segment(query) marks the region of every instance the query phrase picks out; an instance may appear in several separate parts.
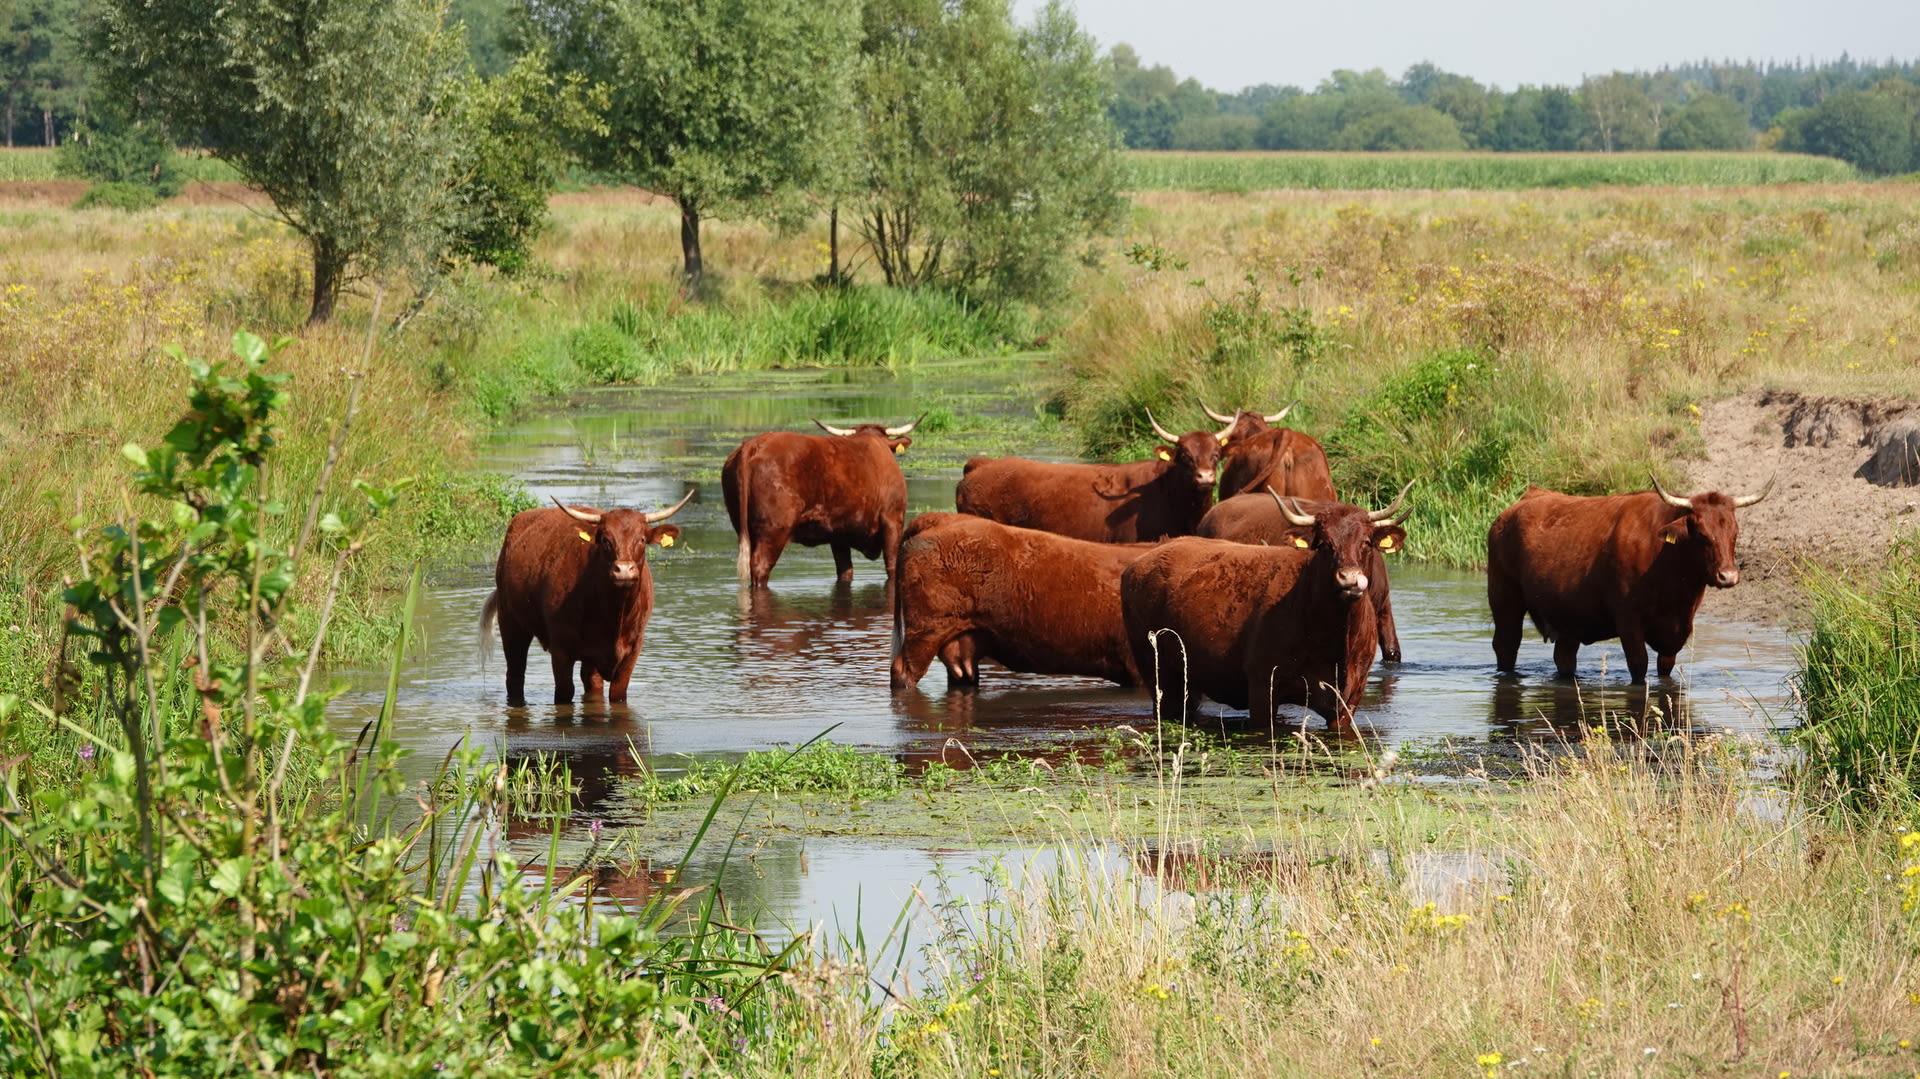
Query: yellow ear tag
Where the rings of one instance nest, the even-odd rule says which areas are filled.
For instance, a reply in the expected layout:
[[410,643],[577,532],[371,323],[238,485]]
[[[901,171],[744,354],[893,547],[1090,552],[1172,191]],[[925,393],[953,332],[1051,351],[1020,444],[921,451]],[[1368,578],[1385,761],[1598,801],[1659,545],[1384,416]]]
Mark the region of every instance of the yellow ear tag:
[[1668,544],[1673,544],[1677,543],[1677,537],[1671,532],[1664,534],[1664,542]]
[[1388,536],[1381,539],[1378,544],[1379,549],[1383,551],[1390,551],[1394,549],[1396,541],[1394,537]]
[[906,448],[904,445],[898,444],[894,444],[892,447],[892,451],[894,455],[900,455],[904,453]]
[[1304,537],[1297,536],[1292,539],[1295,547],[1304,549],[1310,546],[1309,541]]
[[582,542],[592,542],[592,537],[587,531],[580,531],[577,533]]
[[671,547],[674,543],[674,538],[671,534],[660,537],[659,543],[663,547]]

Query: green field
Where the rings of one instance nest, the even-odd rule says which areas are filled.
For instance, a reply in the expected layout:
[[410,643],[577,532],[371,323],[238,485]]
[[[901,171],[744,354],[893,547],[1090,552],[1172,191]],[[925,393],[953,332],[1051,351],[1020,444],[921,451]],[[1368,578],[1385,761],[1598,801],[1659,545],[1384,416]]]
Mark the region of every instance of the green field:
[[1716,152],[1571,153],[1271,152],[1129,152],[1125,156],[1130,191],[1181,190],[1241,192],[1275,189],[1376,190],[1585,188],[1607,186],[1742,186],[1775,184],[1848,182],[1858,179],[1855,169],[1840,160],[1796,154]]
[[[1582,188],[1608,186],[1733,186],[1852,182],[1859,178],[1853,167],[1834,159],[1795,154],[1711,152],[1542,153],[1129,152],[1125,154],[1129,190],[1257,191],[1274,189],[1371,190]],[[0,182],[58,179],[56,151],[36,147],[0,151]],[[239,179],[229,166],[211,158],[183,155],[181,167],[189,180],[218,181]]]
[[[40,182],[63,178],[59,171],[57,150],[42,147],[0,149],[0,182]],[[181,154],[178,159],[182,175],[188,181],[236,181],[240,178],[230,165],[216,159],[195,154]]]

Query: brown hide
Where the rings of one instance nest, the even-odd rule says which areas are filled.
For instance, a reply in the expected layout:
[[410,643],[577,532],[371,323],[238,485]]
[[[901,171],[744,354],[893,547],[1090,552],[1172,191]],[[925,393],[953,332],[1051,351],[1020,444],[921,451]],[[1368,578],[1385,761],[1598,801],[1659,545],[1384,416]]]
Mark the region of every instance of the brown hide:
[[843,436],[771,432],[750,437],[727,458],[722,470],[722,488],[730,520],[739,538],[737,573],[755,587],[764,586],[787,543],[831,546],[838,580],[852,580],[852,552],[857,550],[868,559],[882,558],[889,578],[894,572],[896,550],[905,520],[906,484],[894,456],[912,443],[910,438],[889,436],[883,425],[864,424]]
[[608,701],[624,701],[655,595],[645,550],[649,543],[671,544],[681,534],[677,526],[650,524],[642,511],[573,509],[602,517],[597,523],[584,523],[558,507],[520,512],[511,520],[495,569],[496,590],[486,601],[481,620],[483,638],[490,622],[497,617],[507,665],[506,687],[510,706],[525,705],[524,686],[528,649],[536,639],[550,655],[555,680],[554,703],[565,704],[573,700],[572,666],[578,662],[588,699],[600,697],[603,687]]
[[1213,432],[1192,432],[1179,436],[1177,444],[1158,446],[1156,459],[1122,464],[1043,463],[1015,457],[970,459],[955,490],[958,511],[1007,524],[1099,543],[1149,542],[1189,534],[1212,503],[1215,470],[1222,449]]
[[1330,502],[1337,499],[1324,450],[1317,441],[1302,432],[1287,428],[1271,428],[1249,437],[1232,439],[1228,444],[1221,468],[1220,494],[1223,499],[1243,494],[1264,492],[1270,485],[1279,495]]
[[934,513],[917,516],[909,525],[901,548],[895,592],[895,644],[891,682],[895,692],[917,685],[937,653],[947,667],[949,687],[977,684],[977,659],[988,656],[1014,672],[1099,677],[1127,686],[1138,683],[1122,625],[1119,595],[1120,571],[1151,547],[1092,543],[961,514]]
[[1689,510],[1670,505],[1656,492],[1581,498],[1531,486],[1521,499],[1498,515],[1488,534],[1488,598],[1494,622],[1493,645],[1499,670],[1514,671],[1524,617],[1530,617],[1545,639],[1552,642],[1559,675],[1573,676],[1579,646],[1619,637],[1633,683],[1645,682],[1648,646],[1656,651],[1660,676],[1670,675],[1678,651],[1687,643],[1706,586],[1729,587],[1738,582],[1736,500],[1717,492],[1692,496]]
[[[1241,543],[1277,546],[1291,543],[1290,536],[1297,530],[1288,522],[1273,498],[1263,490],[1259,493],[1237,495],[1219,502],[1203,517],[1195,535]],[[1376,630],[1382,659],[1387,662],[1399,663],[1402,657],[1392,613],[1389,580],[1383,550],[1370,544],[1366,570],[1369,581],[1369,596],[1377,618]],[[1297,503],[1302,511],[1311,514],[1323,507],[1322,501],[1303,501]]]
[[[1405,532],[1393,524],[1373,524],[1365,509],[1334,503],[1313,507],[1314,525],[1293,530],[1284,546],[1256,546],[1196,537],[1173,540],[1145,554],[1122,573],[1121,598],[1129,644],[1143,678],[1156,680],[1157,712],[1185,715],[1203,695],[1234,708],[1247,708],[1254,723],[1272,723],[1276,701],[1305,704],[1336,726],[1346,725],[1363,692],[1377,644],[1376,623],[1365,577],[1370,545],[1404,543]],[[1162,636],[1156,645],[1149,633],[1171,628],[1180,640]]]

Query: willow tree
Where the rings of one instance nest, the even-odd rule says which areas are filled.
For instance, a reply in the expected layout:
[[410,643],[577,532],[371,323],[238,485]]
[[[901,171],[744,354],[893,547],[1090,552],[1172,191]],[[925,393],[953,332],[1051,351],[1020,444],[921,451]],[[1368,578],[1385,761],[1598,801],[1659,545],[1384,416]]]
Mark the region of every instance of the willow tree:
[[555,63],[609,89],[604,136],[585,141],[578,150],[586,164],[674,200],[680,209],[684,280],[690,291],[698,288],[704,271],[700,234],[703,218],[737,213],[791,221],[804,193],[836,187],[849,134],[849,92],[858,22],[856,0],[557,0],[527,7],[534,31],[550,43]]
[[1039,9],[1030,25],[1015,25],[1007,0],[869,0],[865,10],[857,97],[862,113],[860,231],[890,285],[943,287],[989,300],[1042,299],[1057,290],[1090,239],[1116,223],[1124,206],[1119,190],[1118,135],[1107,116],[1110,82],[1093,43],[1058,1]]
[[443,0],[167,0],[101,0],[92,49],[105,82],[175,133],[194,138],[269,196],[275,215],[306,239],[313,255],[310,324],[329,321],[342,287],[365,274],[440,257],[462,209],[457,187],[464,140],[465,45],[458,29],[445,26]]

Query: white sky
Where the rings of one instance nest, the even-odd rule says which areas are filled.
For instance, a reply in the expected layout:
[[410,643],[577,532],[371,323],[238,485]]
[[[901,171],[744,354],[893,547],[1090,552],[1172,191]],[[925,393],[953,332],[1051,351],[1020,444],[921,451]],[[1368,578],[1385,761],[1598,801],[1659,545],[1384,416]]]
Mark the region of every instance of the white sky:
[[[1920,0],[1418,0],[1317,0],[1307,3],[1243,0],[1070,0],[1080,23],[1106,49],[1121,41],[1133,45],[1145,66],[1164,65],[1215,90],[1231,93],[1258,83],[1292,84],[1310,90],[1333,70],[1382,68],[1395,78],[1421,60],[1509,91],[1521,84],[1575,85],[1587,74],[1651,69],[1698,59],[1831,60],[1846,52],[1857,60],[1920,59]],[[1041,0],[1014,0],[1024,22]]]

